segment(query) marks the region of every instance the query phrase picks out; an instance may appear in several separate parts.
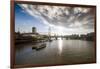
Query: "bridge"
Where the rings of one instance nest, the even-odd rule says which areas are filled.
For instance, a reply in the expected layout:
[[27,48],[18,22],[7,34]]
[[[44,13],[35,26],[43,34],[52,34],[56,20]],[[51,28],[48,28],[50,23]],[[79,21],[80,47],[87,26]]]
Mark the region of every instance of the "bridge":
[[67,37],[65,36],[49,36],[50,40],[51,39],[53,38],[57,40],[59,38],[63,39]]

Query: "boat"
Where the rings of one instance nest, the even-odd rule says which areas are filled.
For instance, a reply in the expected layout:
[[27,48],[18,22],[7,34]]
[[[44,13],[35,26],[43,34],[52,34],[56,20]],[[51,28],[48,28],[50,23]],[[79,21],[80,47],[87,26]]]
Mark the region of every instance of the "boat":
[[33,46],[32,49],[34,49],[39,50],[45,48],[46,46],[46,44],[39,44],[41,45]]
[[46,47],[46,44],[41,44],[41,45],[36,47],[36,50],[38,50],[42,49]]
[[50,39],[47,41],[52,42],[52,40]]

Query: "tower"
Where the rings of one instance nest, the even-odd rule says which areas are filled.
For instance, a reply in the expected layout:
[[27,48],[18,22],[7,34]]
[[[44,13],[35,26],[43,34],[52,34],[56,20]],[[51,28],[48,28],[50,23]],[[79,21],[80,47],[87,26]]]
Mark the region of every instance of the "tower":
[[36,27],[32,27],[32,33],[36,33]]

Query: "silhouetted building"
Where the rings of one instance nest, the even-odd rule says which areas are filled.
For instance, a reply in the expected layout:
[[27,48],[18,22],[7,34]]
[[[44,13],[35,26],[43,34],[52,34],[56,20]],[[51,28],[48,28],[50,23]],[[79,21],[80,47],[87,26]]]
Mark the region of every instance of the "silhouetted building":
[[32,33],[36,33],[36,27],[32,27]]

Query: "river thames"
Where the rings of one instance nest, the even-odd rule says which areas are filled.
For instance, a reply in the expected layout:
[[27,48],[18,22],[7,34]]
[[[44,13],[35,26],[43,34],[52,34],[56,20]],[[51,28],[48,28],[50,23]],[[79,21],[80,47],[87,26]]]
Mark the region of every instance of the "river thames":
[[93,41],[77,40],[67,40],[63,39],[63,40],[59,38],[58,40],[54,40],[51,42],[44,42],[46,43],[46,47],[42,49],[37,51],[38,50],[32,49],[33,44],[34,45],[38,45],[37,44],[31,43],[26,44],[22,44],[16,45],[16,54],[15,58],[16,56],[15,61],[16,59],[15,64],[18,65],[28,64],[39,65],[49,65],[64,64],[75,64],[86,63],[90,63],[95,62],[95,52],[94,43]]

